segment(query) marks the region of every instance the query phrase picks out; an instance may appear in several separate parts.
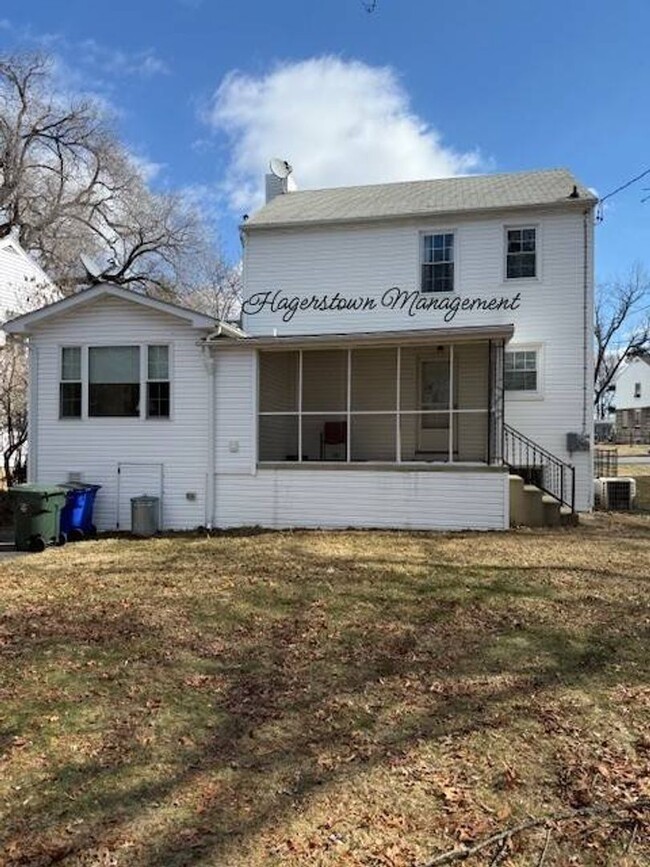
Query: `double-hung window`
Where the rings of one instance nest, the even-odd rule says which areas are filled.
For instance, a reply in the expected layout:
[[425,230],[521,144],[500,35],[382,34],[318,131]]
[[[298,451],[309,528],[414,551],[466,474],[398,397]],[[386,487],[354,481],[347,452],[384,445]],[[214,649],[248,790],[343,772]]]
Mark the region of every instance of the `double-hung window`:
[[445,233],[427,234],[422,236],[421,292],[452,292],[454,288],[454,234],[450,232]]
[[504,387],[506,391],[531,392],[537,392],[539,387],[538,354],[537,350],[515,350],[506,351],[504,361]]
[[169,352],[169,347],[165,345],[149,345],[147,349],[147,418],[169,418],[170,414]]
[[63,347],[61,354],[61,371],[59,393],[59,411],[61,419],[81,418],[82,412],[82,383],[81,360],[81,347],[76,346],[72,347]]
[[506,248],[506,275],[507,279],[537,278],[537,231],[535,227],[517,227],[507,229]]

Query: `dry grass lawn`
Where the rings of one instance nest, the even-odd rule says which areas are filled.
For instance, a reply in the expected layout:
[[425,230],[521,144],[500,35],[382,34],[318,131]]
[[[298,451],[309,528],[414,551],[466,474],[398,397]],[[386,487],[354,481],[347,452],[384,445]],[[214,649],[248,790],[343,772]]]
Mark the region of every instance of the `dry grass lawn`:
[[[577,529],[448,535],[396,533],[265,533],[134,541],[111,539],[69,546],[0,565],[0,865],[67,865],[138,867],[299,865],[409,867],[523,820],[592,807],[638,804],[617,822],[583,816],[553,827],[543,865],[648,865],[650,861],[646,798],[650,797],[650,517],[599,515]],[[467,864],[538,865],[546,833],[540,829],[516,836],[494,862],[494,848]]]

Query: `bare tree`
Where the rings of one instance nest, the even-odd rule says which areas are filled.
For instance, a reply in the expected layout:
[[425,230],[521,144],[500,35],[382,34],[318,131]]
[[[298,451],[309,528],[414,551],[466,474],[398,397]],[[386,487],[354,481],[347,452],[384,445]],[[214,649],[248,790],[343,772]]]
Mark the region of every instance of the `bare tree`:
[[0,56],[0,238],[15,230],[23,247],[36,255],[44,268],[67,295],[89,280],[79,265],[79,253],[96,254],[111,282],[153,292],[172,292],[177,285],[180,259],[190,253],[197,242],[199,221],[195,212],[178,196],[153,193],[146,184],[139,166],[113,133],[100,106],[90,99],[57,97],[49,61],[39,55]]
[[8,487],[25,479],[27,431],[27,366],[25,345],[10,341],[0,350],[0,425],[4,479]]
[[233,322],[239,319],[241,312],[242,290],[241,267],[228,265],[220,255],[213,253],[207,245],[191,260],[191,272],[184,275],[187,288],[183,295],[183,301],[195,309],[221,320]]
[[650,275],[637,263],[624,279],[600,285],[597,290],[595,310],[595,339],[594,402],[602,418],[608,409],[608,390],[625,359],[650,351]]

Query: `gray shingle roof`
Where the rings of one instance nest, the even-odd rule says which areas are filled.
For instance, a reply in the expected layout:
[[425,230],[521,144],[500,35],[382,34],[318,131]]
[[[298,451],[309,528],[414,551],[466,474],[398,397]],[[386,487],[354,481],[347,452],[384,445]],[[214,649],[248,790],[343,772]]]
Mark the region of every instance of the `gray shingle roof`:
[[516,173],[466,176],[431,180],[313,190],[295,191],[278,196],[250,217],[245,226],[252,228],[349,221],[361,221],[395,217],[420,216],[454,212],[525,207],[575,202],[569,196],[576,184],[581,200],[594,204],[597,198],[565,168]]

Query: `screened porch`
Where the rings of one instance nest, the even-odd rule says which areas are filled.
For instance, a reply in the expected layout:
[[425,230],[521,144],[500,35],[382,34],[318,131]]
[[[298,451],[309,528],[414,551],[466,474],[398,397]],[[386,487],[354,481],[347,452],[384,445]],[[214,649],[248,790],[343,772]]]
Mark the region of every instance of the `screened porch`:
[[479,340],[424,342],[420,344],[321,346],[309,345],[258,349],[258,462],[262,464],[349,464],[371,463],[389,465],[455,464],[488,465],[501,463],[501,434],[503,410],[503,339],[491,338]]

